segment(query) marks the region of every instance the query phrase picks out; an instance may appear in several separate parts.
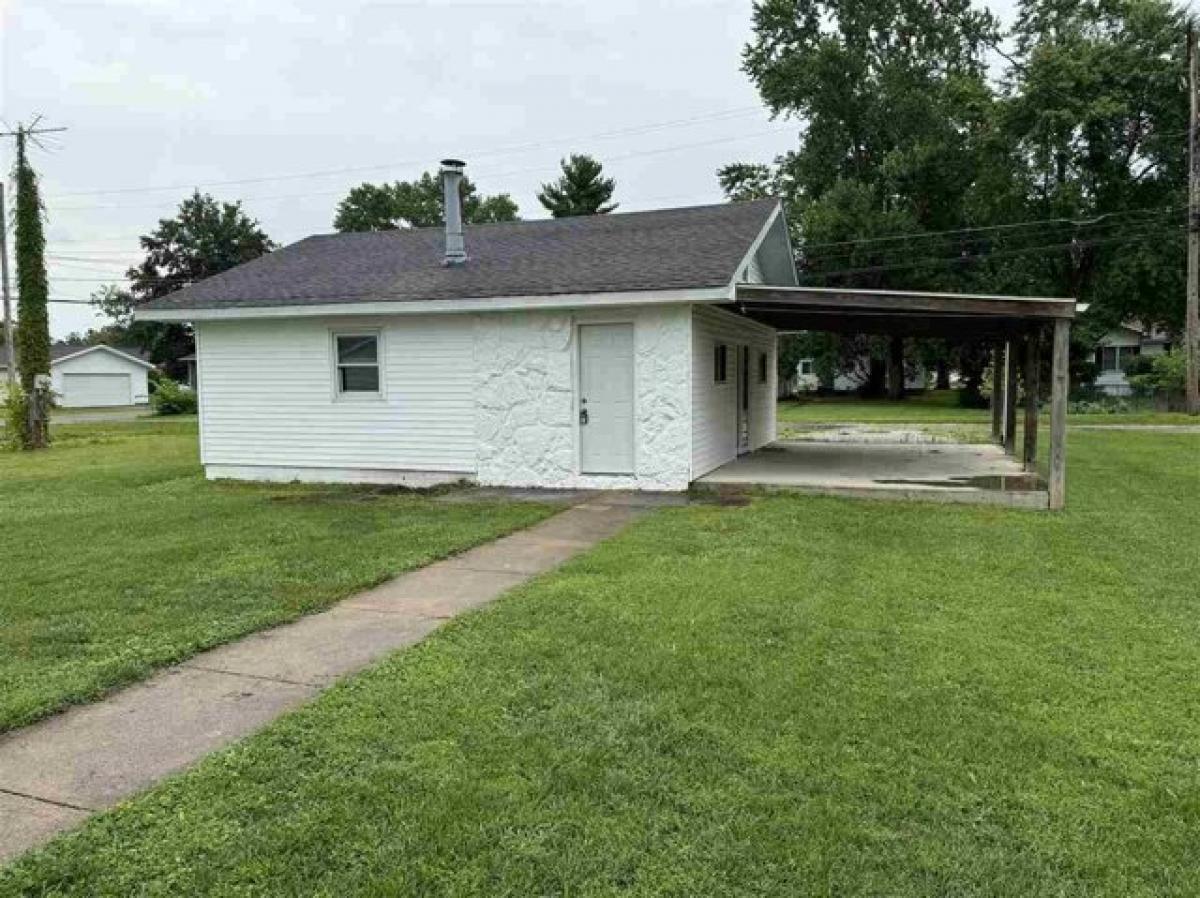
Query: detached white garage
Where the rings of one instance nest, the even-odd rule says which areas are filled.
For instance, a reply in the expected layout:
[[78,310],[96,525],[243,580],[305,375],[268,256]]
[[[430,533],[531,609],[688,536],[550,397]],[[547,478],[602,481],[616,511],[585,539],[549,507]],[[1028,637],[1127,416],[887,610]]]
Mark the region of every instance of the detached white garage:
[[62,407],[70,408],[126,406],[149,403],[148,372],[153,368],[151,364],[127,352],[107,346],[100,345],[85,348],[62,347],[63,354],[51,360],[52,387]]

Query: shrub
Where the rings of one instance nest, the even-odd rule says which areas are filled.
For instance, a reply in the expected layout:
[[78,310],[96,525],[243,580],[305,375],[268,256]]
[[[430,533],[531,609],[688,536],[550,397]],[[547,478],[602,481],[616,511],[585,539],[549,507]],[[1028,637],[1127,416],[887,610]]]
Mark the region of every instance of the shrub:
[[[4,391],[3,410],[6,427],[0,433],[0,447],[15,450],[45,447],[50,441],[48,422],[44,431],[44,443],[29,442],[27,438],[26,424],[30,405],[30,395],[26,393],[19,383],[15,383]],[[45,411],[48,417],[51,410],[56,407],[55,395],[47,391],[44,397]]]
[[158,380],[157,387],[149,399],[155,414],[164,415],[195,414],[197,409],[197,398],[194,391],[168,378],[164,377]]
[[1184,393],[1186,377],[1186,363],[1185,354],[1181,352],[1170,352],[1149,357],[1148,370],[1142,370],[1140,366],[1138,373],[1130,372],[1129,381],[1134,390],[1143,395]]
[[27,412],[27,397],[19,384],[14,383],[7,388],[4,405],[4,416],[6,425],[2,435],[4,448],[15,449],[23,448],[24,429]]
[[1069,403],[1068,410],[1071,414],[1089,415],[1098,414],[1125,414],[1133,410],[1131,405],[1127,400],[1117,397],[1103,397],[1105,398],[1076,400]]

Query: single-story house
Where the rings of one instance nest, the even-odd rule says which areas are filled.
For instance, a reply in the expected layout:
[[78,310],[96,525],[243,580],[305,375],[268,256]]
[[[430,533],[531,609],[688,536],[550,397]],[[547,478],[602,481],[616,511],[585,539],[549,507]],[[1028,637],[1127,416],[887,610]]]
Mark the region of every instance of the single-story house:
[[796,274],[782,206],[774,199],[645,212],[462,226],[459,193],[463,165],[449,160],[444,166],[446,227],[313,236],[138,308],[138,320],[190,322],[195,330],[201,459],[210,478],[429,485],[462,479],[489,485],[682,490],[700,476],[775,439],[776,330],[737,313],[736,288],[741,284],[795,286]]
[[[57,396],[59,406],[67,408],[145,405],[149,401],[148,374],[154,366],[143,358],[140,350],[128,347],[113,347],[104,345],[86,346],[55,344],[51,346],[50,372],[53,390]],[[6,363],[0,358],[0,384],[6,380]]]
[[1131,320],[1107,332],[1097,345],[1095,355],[1097,370],[1096,387],[1106,394],[1112,396],[1127,396],[1133,392],[1125,373],[1125,367],[1131,358],[1140,355],[1159,355],[1169,351],[1171,344],[1170,335],[1159,329],[1145,326],[1138,322]]

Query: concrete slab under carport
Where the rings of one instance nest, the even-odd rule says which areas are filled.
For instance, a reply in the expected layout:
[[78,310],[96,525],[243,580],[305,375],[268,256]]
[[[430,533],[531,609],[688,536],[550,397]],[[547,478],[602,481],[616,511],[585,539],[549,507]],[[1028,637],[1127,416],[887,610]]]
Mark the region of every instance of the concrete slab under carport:
[[1039,478],[1023,471],[1021,464],[994,444],[872,443],[777,441],[708,473],[696,481],[696,488],[721,491],[752,488],[868,498],[980,504],[1047,509],[1049,496]]

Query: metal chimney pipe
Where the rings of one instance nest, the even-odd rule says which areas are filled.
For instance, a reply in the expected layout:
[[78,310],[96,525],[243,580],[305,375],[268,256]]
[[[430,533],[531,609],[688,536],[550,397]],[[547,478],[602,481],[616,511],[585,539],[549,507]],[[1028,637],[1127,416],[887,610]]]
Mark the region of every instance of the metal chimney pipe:
[[465,162],[453,159],[446,159],[441,161],[441,173],[443,184],[445,231],[445,256],[443,264],[447,266],[459,266],[467,261],[463,231],[461,200],[461,186]]

